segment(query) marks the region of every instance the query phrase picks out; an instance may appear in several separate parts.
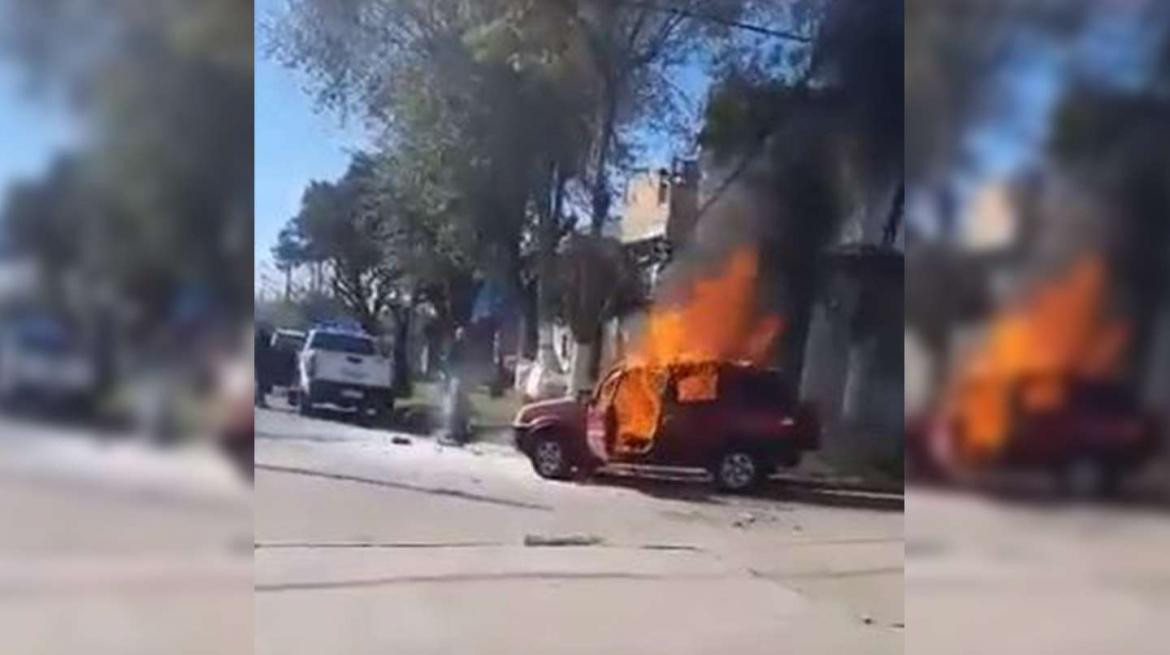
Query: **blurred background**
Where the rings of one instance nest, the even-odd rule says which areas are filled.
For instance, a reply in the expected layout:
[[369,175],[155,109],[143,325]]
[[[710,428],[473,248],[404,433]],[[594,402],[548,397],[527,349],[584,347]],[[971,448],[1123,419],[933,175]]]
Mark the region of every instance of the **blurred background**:
[[0,0],[0,487],[0,594],[0,634],[4,652],[233,652],[250,648],[250,514],[247,483],[252,459],[251,305],[252,173],[252,5],[238,0]]
[[1153,1],[912,0],[908,3],[906,67],[907,163],[907,299],[904,355],[910,488],[906,522],[908,645],[909,652],[1163,652],[1166,639],[1163,617],[1170,593],[1161,556],[1170,544],[1166,519],[1170,482],[1163,426],[1170,406],[1170,138],[1170,4]]

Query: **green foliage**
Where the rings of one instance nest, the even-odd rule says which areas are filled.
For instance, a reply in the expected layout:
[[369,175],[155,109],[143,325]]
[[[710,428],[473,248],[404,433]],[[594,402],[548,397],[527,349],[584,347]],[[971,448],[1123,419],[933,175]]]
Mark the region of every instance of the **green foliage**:
[[[75,156],[85,181],[85,206],[100,208],[72,216],[76,232],[85,236],[87,276],[97,275],[137,306],[146,322],[162,320],[180,286],[207,289],[230,315],[243,319],[249,312],[252,187],[252,13],[250,4],[229,0],[140,2],[136,0],[14,0],[6,4],[5,20],[0,27],[0,40],[22,65],[35,88],[72,99],[92,137]],[[63,179],[49,177],[52,193],[70,195]]]

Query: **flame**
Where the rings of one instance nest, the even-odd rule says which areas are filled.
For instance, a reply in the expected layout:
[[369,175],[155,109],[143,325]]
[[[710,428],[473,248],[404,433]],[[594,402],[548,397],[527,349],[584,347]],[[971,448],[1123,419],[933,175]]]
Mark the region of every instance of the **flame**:
[[955,422],[958,456],[966,461],[991,459],[1004,449],[1012,430],[1015,411],[1039,412],[1057,409],[1066,403],[1070,385],[1076,380],[1106,380],[1116,376],[1129,340],[1129,324],[1105,317],[1108,277],[1104,259],[1094,252],[1079,257],[1067,271],[1035,289],[1031,294],[992,321],[986,338],[956,375],[946,403]]
[[627,372],[613,399],[619,426],[616,447],[619,452],[642,452],[650,447],[660,417],[662,392],[671,372],[679,379],[680,391],[700,397],[710,395],[715,386],[718,363],[733,361],[762,365],[767,363],[784,326],[780,316],[761,314],[756,301],[758,290],[758,252],[751,246],[734,252],[721,270],[713,276],[695,281],[684,302],[659,303],[652,307],[641,339],[623,362]]
[[685,302],[673,304],[659,304],[651,309],[646,330],[639,345],[629,357],[629,362],[652,366],[664,366],[687,361],[740,361],[762,364],[767,361],[783,327],[780,317],[773,315],[760,316],[756,302],[758,278],[758,254],[754,247],[746,247],[734,252],[721,272],[710,278],[696,280]]

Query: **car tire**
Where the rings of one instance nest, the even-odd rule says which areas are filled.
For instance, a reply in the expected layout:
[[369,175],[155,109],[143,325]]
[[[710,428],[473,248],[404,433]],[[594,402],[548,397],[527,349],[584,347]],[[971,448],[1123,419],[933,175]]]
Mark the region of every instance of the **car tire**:
[[756,453],[744,448],[732,448],[723,452],[712,465],[711,472],[715,484],[720,490],[733,493],[741,493],[749,491],[756,487],[763,478],[766,468],[766,462]]
[[1087,455],[1081,455],[1070,460],[1058,472],[1060,487],[1065,496],[1075,499],[1097,499],[1111,497],[1118,492],[1120,477],[1118,468],[1104,458]]
[[542,479],[565,480],[570,478],[573,470],[572,458],[562,439],[555,434],[546,432],[535,436],[532,441],[529,457],[534,470]]

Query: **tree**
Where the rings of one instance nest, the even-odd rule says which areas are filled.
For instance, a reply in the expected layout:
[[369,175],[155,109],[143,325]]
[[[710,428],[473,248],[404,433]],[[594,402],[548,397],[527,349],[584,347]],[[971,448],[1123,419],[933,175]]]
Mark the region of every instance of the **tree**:
[[[565,186],[579,169],[588,134],[581,109],[587,90],[570,49],[550,47],[555,35],[548,31],[516,32],[512,20],[528,21],[531,13],[511,15],[519,3],[436,4],[363,2],[347,8],[320,2],[300,2],[275,26],[273,43],[286,63],[304,69],[318,82],[321,102],[346,107],[357,106],[386,129],[384,157],[413,182],[401,195],[423,198],[412,211],[425,217],[412,222],[414,238],[443,238],[469,257],[452,271],[468,264],[501,288],[520,289],[525,263],[523,245],[530,235],[537,248],[537,290],[542,324],[549,324],[552,295],[548,290],[557,239],[563,231],[561,214]],[[371,52],[360,48],[371,39],[388,45]],[[367,95],[368,84],[387,84],[377,95]]]
[[[858,0],[837,0],[805,15],[806,28],[816,34],[799,70],[788,67],[769,72],[758,67],[728,65],[710,97],[700,142],[715,164],[730,170],[699,218],[700,246],[718,255],[748,239],[762,243],[761,267],[776,285],[777,309],[786,319],[782,352],[788,373],[798,377],[802,364],[803,348],[822,271],[822,252],[837,235],[841,220],[864,201],[873,189],[897,189],[903,175],[902,117],[903,31],[900,3],[871,3]],[[714,230],[704,228],[704,220],[728,220],[722,193],[748,194],[766,216],[760,221]],[[899,202],[895,191],[891,215]]]
[[[908,0],[907,27],[914,34],[905,47],[905,90],[906,120],[915,127],[906,135],[905,145],[911,194],[938,200],[944,211],[954,206],[946,197],[956,172],[971,167],[971,153],[965,148],[971,128],[1009,115],[1017,109],[1008,94],[994,88],[1000,73],[1016,63],[1029,48],[1042,50],[1075,36],[1085,24],[1092,2],[1030,2],[1026,0],[981,0],[975,4],[959,0]],[[946,233],[954,216],[939,215]]]
[[283,296],[286,303],[291,300],[293,272],[300,266],[308,262],[308,254],[306,245],[293,224],[287,224],[279,232],[277,242],[270,250],[277,269],[285,275]]
[[79,162],[74,158],[63,156],[54,161],[44,179],[14,185],[7,196],[0,222],[7,247],[30,258],[38,267],[45,298],[50,306],[60,311],[76,310],[68,306],[66,283],[68,278],[79,273],[84,241],[78,237],[87,231],[87,222],[95,218],[87,200],[87,191]]
[[[1170,136],[1170,68],[1154,62],[1147,84],[1134,88],[1085,83],[1072,85],[1058,106],[1048,150],[1053,161],[1083,189],[1105,201],[1110,213],[1100,219],[1108,226],[1104,243],[1082,234],[1085,247],[1105,250],[1115,282],[1112,291],[1119,307],[1133,323],[1133,338],[1126,362],[1132,381],[1145,380],[1158,364],[1150,360],[1155,349],[1161,315],[1166,307],[1166,295],[1170,285],[1170,221],[1166,220],[1170,213],[1170,154],[1164,146]],[[1170,54],[1170,37],[1163,36],[1162,51]],[[1153,9],[1165,18],[1168,7],[1158,6]]]
[[304,246],[304,251],[316,253],[328,264],[329,282],[334,295],[370,334],[380,334],[383,330],[381,319],[394,303],[400,300],[402,292],[396,284],[403,273],[385,255],[384,246],[390,221],[376,201],[374,162],[370,157],[360,154],[355,156],[343,177],[336,183],[316,181],[309,184],[304,193],[300,210],[290,226]]
[[561,296],[559,312],[568,324],[576,341],[569,383],[573,391],[588,389],[596,376],[601,354],[598,340],[594,337],[597,327],[610,318],[626,313],[642,300],[639,274],[619,242],[611,238],[575,233],[566,240],[561,251],[557,278],[560,284]]
[[156,324],[164,320],[181,288],[206,289],[235,320],[250,315],[250,245],[252,201],[252,5],[234,0],[161,0],[147,6],[136,0],[53,2],[14,0],[4,5],[4,20],[0,22],[0,40],[40,90],[68,98],[92,136],[76,154],[102,215],[87,235],[94,273],[137,303],[146,323]]

